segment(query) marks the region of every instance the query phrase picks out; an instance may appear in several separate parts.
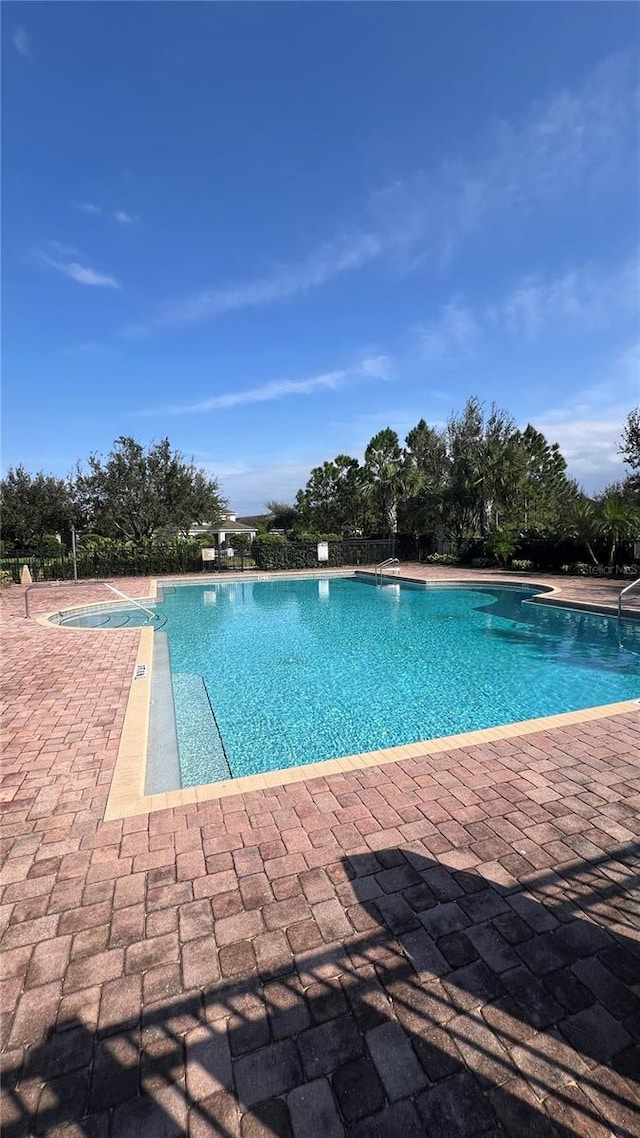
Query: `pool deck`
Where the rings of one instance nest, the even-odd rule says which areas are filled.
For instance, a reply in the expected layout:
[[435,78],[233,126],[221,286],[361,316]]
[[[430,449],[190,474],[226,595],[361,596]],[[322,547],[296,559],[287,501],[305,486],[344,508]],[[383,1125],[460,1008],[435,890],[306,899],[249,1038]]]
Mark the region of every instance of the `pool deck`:
[[[640,1133],[640,709],[474,745],[349,770],[109,821],[104,818],[141,636],[140,630],[68,630],[25,620],[22,589],[0,591],[4,687],[1,848],[4,861],[1,905],[3,1137],[45,1134],[58,1138],[166,1138],[181,1135],[227,1138],[403,1138],[638,1137]],[[559,588],[561,599],[614,605],[621,582],[408,566],[402,572],[431,580],[536,581]],[[32,591],[33,613],[106,599],[104,588]],[[148,596],[149,579],[122,580],[131,596]]]

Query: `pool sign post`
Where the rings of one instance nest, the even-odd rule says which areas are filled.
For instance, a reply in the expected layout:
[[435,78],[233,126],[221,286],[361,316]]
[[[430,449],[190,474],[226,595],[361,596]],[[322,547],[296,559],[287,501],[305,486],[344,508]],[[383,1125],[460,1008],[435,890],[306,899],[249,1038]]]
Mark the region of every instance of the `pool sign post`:
[[328,542],[324,541],[325,542],[318,542],[317,547],[317,554],[318,562],[329,562],[329,547]]
[[203,565],[203,570],[205,567],[205,562],[214,562],[216,559],[216,549],[209,547],[205,547],[201,549],[201,554]]

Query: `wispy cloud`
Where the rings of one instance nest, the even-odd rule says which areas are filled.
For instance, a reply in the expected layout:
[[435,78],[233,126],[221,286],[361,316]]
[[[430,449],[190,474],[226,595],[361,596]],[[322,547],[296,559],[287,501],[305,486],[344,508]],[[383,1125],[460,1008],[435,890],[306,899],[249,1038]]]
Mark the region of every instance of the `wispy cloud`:
[[579,86],[554,93],[534,105],[520,122],[500,120],[490,124],[482,157],[473,162],[460,156],[450,158],[437,170],[427,169],[381,189],[372,196],[372,211],[386,240],[418,262],[427,253],[447,259],[473,234],[488,229],[497,216],[503,230],[534,209],[557,202],[572,203],[577,190],[592,195],[602,191],[611,179],[626,167],[634,177],[637,146],[638,81],[632,54],[618,53],[596,66]]
[[12,44],[16,51],[23,57],[29,60],[33,60],[30,37],[26,30],[23,26],[17,26],[12,37]]
[[100,215],[102,211],[101,207],[93,203],[89,202],[80,203],[78,208],[83,212],[90,215]]
[[601,329],[615,319],[638,313],[640,302],[638,283],[640,279],[640,258],[635,255],[623,263],[605,271],[588,265],[571,269],[558,276],[545,278],[541,275],[530,275],[518,282],[514,289],[497,304],[487,309],[486,316],[490,324],[502,326],[512,333],[534,339],[544,330],[555,325],[566,330],[588,326],[592,329]]
[[454,298],[442,308],[437,318],[433,321],[416,329],[418,340],[418,350],[421,357],[428,362],[440,363],[469,357],[473,354],[480,331],[479,321],[470,308],[459,298]]
[[37,263],[46,268],[51,268],[82,285],[120,289],[121,285],[113,275],[101,272],[77,260],[81,255],[74,249],[56,242],[50,242],[45,250],[38,251],[35,255]]
[[638,85],[630,55],[619,54],[597,66],[579,87],[554,93],[532,107],[520,121],[490,123],[481,145],[482,157],[472,161],[466,156],[452,157],[438,167],[425,169],[375,191],[362,205],[360,226],[315,249],[301,262],[277,267],[274,271],[235,285],[208,288],[167,304],[147,322],[126,331],[130,336],[210,321],[232,311],[274,303],[305,294],[339,276],[358,270],[386,254],[401,258],[409,268],[430,256],[438,260],[451,256],[464,240],[489,226],[498,215],[503,227],[532,209],[548,203],[571,200],[571,193],[585,186],[591,194],[597,192],[624,163],[636,162]]
[[[336,391],[348,383],[360,380],[386,380],[390,378],[392,367],[390,357],[386,356],[364,357],[353,367],[339,369],[300,379],[286,379],[274,380],[252,388],[222,393],[194,403],[173,405],[161,409],[163,413],[173,415],[202,413],[273,401],[292,396],[312,395],[322,391]],[[153,414],[157,411],[149,411],[144,414]]]
[[139,221],[139,217],[122,210],[119,210],[114,213],[114,217],[117,222],[122,225],[133,225]]
[[529,274],[517,281],[508,292],[487,305],[475,307],[462,297],[456,296],[443,306],[432,319],[414,329],[417,356],[428,362],[452,364],[471,357],[478,352],[487,338],[498,333],[510,337],[532,341],[551,335],[592,334],[630,318],[637,321],[640,311],[640,257],[636,254],[607,269],[587,265],[573,267],[558,275]]
[[379,239],[371,234],[364,233],[341,238],[322,246],[303,263],[293,266],[283,266],[271,274],[237,286],[202,291],[184,299],[165,306],[159,315],[148,324],[127,329],[129,335],[143,335],[159,328],[177,327],[201,323],[231,311],[258,306],[283,300],[309,291],[334,277],[361,267],[378,256],[381,250]]

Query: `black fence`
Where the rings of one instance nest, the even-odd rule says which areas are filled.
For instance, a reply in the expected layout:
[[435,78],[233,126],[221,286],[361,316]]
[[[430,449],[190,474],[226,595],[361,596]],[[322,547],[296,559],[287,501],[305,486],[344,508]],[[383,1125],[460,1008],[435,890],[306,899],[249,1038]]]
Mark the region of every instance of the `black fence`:
[[[204,572],[208,573],[243,572],[250,569],[277,570],[350,566],[371,566],[395,555],[404,560],[417,559],[417,543],[411,538],[399,537],[394,539],[350,539],[328,543],[328,562],[319,562],[317,542],[273,542],[256,540],[248,551],[215,550],[215,559],[203,561],[201,549],[185,542],[172,544],[170,548],[150,544],[142,548],[124,545],[116,549],[77,550],[77,574],[79,579],[127,576],[168,575]],[[23,566],[27,566],[34,581],[74,579],[74,561],[69,552],[54,557],[28,554],[0,558],[0,569],[10,573],[14,582],[19,582]]]

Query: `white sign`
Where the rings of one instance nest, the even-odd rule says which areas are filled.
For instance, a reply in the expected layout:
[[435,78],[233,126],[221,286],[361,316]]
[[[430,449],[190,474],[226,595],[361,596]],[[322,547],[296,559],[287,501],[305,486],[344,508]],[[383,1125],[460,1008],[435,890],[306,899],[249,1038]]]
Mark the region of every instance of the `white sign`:
[[228,547],[227,550],[227,556],[229,557],[233,557],[234,555],[234,551],[232,547]]
[[318,562],[328,562],[329,558],[329,547],[328,542],[319,542],[317,548],[317,552]]
[[208,548],[204,547],[201,552],[203,562],[215,561],[216,557],[216,552],[215,548]]

